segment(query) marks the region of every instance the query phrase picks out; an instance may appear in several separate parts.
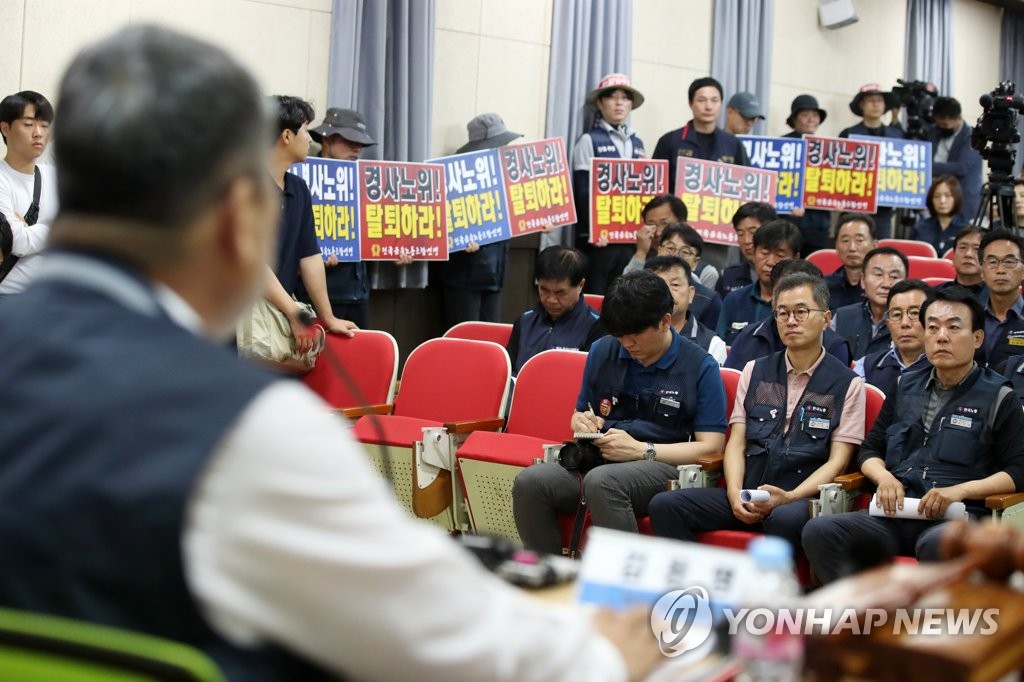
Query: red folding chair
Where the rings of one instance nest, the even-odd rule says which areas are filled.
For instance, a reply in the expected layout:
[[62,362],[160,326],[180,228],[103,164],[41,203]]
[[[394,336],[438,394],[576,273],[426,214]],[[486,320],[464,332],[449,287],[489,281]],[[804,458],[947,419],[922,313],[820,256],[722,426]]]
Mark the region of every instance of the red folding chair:
[[822,249],[811,253],[807,256],[806,261],[815,265],[821,270],[824,275],[828,275],[839,269],[843,264],[837,252],[833,249]]
[[304,383],[334,408],[350,408],[391,402],[394,397],[395,380],[397,376],[399,355],[396,340],[387,332],[372,330],[358,330],[353,337],[327,333],[326,346],[313,369],[301,377]]
[[543,457],[545,444],[558,444],[573,437],[570,424],[582,381],[587,353],[569,350],[546,350],[532,357],[524,364],[517,378],[508,419],[503,432],[475,431],[459,446],[456,455],[472,526],[477,532],[501,535],[520,542],[512,513],[512,487],[515,477],[536,458]]
[[956,272],[952,262],[945,259],[930,257],[908,256],[909,266],[908,278],[917,279],[922,279],[930,277],[952,279],[956,279]]
[[943,258],[951,261],[955,260],[954,259],[955,248],[949,248],[942,256]]
[[507,348],[513,325],[505,323],[497,323],[477,321],[467,321],[455,325],[444,333],[442,337],[485,341],[489,341]]
[[889,238],[878,240],[877,246],[881,247],[885,246],[893,248],[908,256],[913,256],[931,258],[936,258],[937,254],[934,247],[929,243],[917,240]]
[[[388,446],[390,454],[386,464],[381,447],[368,449],[373,462],[382,472],[391,471],[397,497],[417,516],[430,519],[452,530],[461,524],[458,509],[453,510],[455,487],[453,483],[455,446],[475,429],[498,429],[502,424],[511,377],[511,366],[506,350],[496,343],[452,338],[436,338],[425,342],[412,351],[406,361],[402,376],[401,389],[393,403],[343,411],[347,416],[356,417],[354,436],[366,445]],[[430,454],[440,453],[431,459],[424,451],[424,428],[436,429],[436,442],[432,439]]]
[[588,294],[584,294],[585,303],[599,313],[601,312],[603,303],[604,295]]
[[922,280],[927,284],[932,287],[937,287],[953,280],[947,278],[941,277],[927,277]]

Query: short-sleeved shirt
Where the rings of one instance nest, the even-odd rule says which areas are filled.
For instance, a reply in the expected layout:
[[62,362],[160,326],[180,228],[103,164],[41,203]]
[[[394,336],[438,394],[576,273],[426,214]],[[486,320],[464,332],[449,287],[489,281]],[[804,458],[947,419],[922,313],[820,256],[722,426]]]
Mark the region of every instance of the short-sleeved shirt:
[[[843,410],[838,428],[833,432],[832,440],[859,445],[864,441],[865,430],[865,403],[863,378],[857,377],[852,380],[845,396]],[[790,428],[790,421],[797,405],[814,372],[824,360],[826,353],[823,346],[819,357],[806,371],[798,372],[793,368],[787,352],[785,356],[785,364],[787,372],[786,430]],[[745,423],[747,418],[744,404],[755,362],[750,360],[744,368],[737,389],[734,407],[729,424]]]
[[304,258],[321,253],[315,230],[310,192],[304,180],[286,171],[281,199],[282,211],[279,226],[279,240],[275,274],[286,292],[293,296],[298,286],[300,273],[299,262]]

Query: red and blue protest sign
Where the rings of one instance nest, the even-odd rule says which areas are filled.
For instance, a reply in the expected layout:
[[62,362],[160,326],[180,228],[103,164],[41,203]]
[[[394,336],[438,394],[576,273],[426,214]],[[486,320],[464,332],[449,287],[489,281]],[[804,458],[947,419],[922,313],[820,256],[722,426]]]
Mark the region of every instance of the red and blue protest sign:
[[447,227],[448,248],[450,253],[464,250],[472,241],[480,246],[509,239],[511,235],[510,222],[503,177],[499,165],[499,154],[496,149],[430,159],[427,163],[435,163],[444,165],[448,222]]
[[752,167],[774,172],[778,175],[775,205],[776,213],[787,214],[803,207],[803,180],[806,151],[806,142],[799,138],[748,136],[738,136],[746,149]]
[[560,138],[548,138],[540,141],[509,146],[500,148],[499,152],[508,198],[512,236],[516,237],[542,230],[549,226],[557,226],[576,222],[577,218],[574,203],[570,170],[566,158],[564,141]]
[[879,144],[879,163],[877,189],[877,205],[882,206],[921,209],[926,207],[927,194],[932,183],[932,143],[925,141],[851,135],[851,139],[868,140]]
[[396,260],[403,256],[409,256],[416,260],[448,260],[447,224],[447,211],[445,195],[444,166],[436,164],[378,161],[359,161],[361,216],[361,246],[364,260]]
[[359,234],[359,194],[356,181],[358,171],[356,162],[315,158],[309,158],[304,162],[292,165],[288,171],[304,180],[310,190],[316,235],[324,258],[335,256],[339,262],[358,262],[361,256]]
[[636,237],[636,231],[642,222],[642,209],[653,197],[667,192],[668,162],[664,160],[626,159],[595,157],[592,161],[590,176],[590,242],[596,243],[603,238],[609,243],[632,243]]

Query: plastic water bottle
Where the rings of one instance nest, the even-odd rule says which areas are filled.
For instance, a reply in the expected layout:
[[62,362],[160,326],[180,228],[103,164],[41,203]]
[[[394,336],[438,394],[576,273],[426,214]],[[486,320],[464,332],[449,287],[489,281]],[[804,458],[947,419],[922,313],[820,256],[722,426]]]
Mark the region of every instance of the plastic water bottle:
[[[747,617],[742,620],[732,639],[732,653],[743,666],[743,672],[735,679],[744,682],[798,682],[802,676],[804,648],[803,635],[786,624],[779,625],[778,612],[780,608],[792,608],[798,605],[800,588],[793,569],[792,548],[786,540],[778,537],[766,536],[753,540],[747,548],[757,566],[759,578],[744,606],[749,609]],[[772,628],[766,633],[761,632],[769,625],[763,612],[751,621],[750,613],[757,609],[766,609],[772,613]]]

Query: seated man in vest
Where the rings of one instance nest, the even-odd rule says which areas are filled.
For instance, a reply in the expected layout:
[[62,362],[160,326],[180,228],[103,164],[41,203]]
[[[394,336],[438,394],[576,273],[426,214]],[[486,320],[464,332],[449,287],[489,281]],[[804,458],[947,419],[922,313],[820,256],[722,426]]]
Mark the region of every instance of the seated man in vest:
[[869,354],[888,349],[891,343],[889,330],[885,323],[889,290],[895,283],[906,279],[909,266],[907,256],[892,247],[878,247],[870,251],[864,256],[861,282],[866,300],[862,303],[855,303],[839,308],[834,315],[831,327],[849,342],[852,358],[859,359]]
[[856,374],[888,395],[894,390],[899,379],[905,372],[931,367],[924,348],[924,330],[919,316],[920,310],[927,296],[933,290],[925,282],[915,279],[908,279],[896,283],[889,291],[885,321],[893,342],[889,349],[875,352],[857,360],[853,368]]
[[649,500],[677,475],[677,466],[720,451],[725,441],[725,393],[717,362],[703,350],[679,336],[670,323],[674,304],[668,285],[654,273],[643,271],[622,276],[614,283],[603,303],[602,318],[610,334],[596,342],[588,354],[583,380],[571,426],[574,433],[603,433],[594,442],[606,462],[583,475],[555,463],[536,464],[521,472],[513,485],[513,509],[518,532],[527,548],[549,553],[560,553],[563,546],[558,515],[577,515],[584,498],[594,526],[637,533],[637,516],[647,515]]
[[641,216],[643,224],[637,231],[635,252],[628,264],[624,267],[623,274],[642,269],[648,259],[657,255],[657,249],[660,244],[664,228],[672,224],[685,223],[689,214],[685,205],[680,198],[672,194],[662,194],[654,197],[644,205],[641,211]]
[[527,360],[544,350],[565,349],[588,351],[592,343],[606,334],[597,312],[587,304],[582,294],[585,282],[586,258],[579,250],[563,246],[551,246],[538,253],[535,269],[535,278],[539,301],[514,322],[507,348],[514,374],[518,373]]
[[771,316],[772,296],[771,271],[779,261],[796,258],[800,251],[802,236],[792,223],[780,219],[764,224],[754,235],[753,265],[757,277],[756,281],[732,292],[724,300],[716,330],[729,346],[746,326]]
[[753,243],[754,235],[762,225],[778,218],[776,211],[771,204],[760,202],[747,202],[739,207],[733,215],[731,221],[737,236],[737,245],[739,249],[739,262],[724,268],[715,287],[717,293],[723,298],[733,291],[752,283],[757,277],[753,263],[754,247]]
[[867,214],[847,213],[840,216],[836,232],[835,249],[842,263],[839,269],[825,277],[830,293],[830,305],[834,314],[838,308],[864,302],[864,291],[861,285],[863,272],[863,261],[866,254],[876,248],[875,231],[873,219]]
[[[690,259],[694,255],[690,245],[695,239],[703,241],[700,235],[689,224],[679,223],[666,226],[662,231],[657,250],[657,256],[673,256],[685,259],[684,254],[690,254]],[[691,280],[694,290],[694,297],[689,308],[690,314],[703,324],[710,328],[716,325],[721,312],[722,300],[714,290],[700,283],[691,266]],[[643,270],[643,266],[634,260],[629,263],[622,274]]]
[[[770,317],[757,323],[749,325],[741,331],[731,346],[725,367],[741,370],[751,361],[784,350],[785,346],[780,336],[778,326],[773,318]],[[772,271],[772,289],[785,277],[796,273],[802,273],[819,278],[823,277],[820,269],[812,263],[802,260],[793,259],[778,262]],[[847,342],[831,329],[826,329],[823,335],[822,343],[828,353],[832,355],[848,367],[852,359]]]
[[[55,134],[60,211],[50,230],[52,257],[25,291],[0,303],[3,319],[0,407],[0,548],[0,605],[100,623],[184,642],[212,656],[228,680],[413,679],[478,680],[642,679],[660,656],[645,613],[588,615],[546,605],[498,581],[438,530],[408,518],[341,422],[300,382],[280,380],[237,358],[222,342],[261,287],[274,248],[281,197],[264,165],[271,122],[256,80],[221,49],[163,28],[132,25],[75,56],[61,84]],[[52,334],[55,319],[67,334]]]
[[1011,356],[1024,354],[1024,297],[1020,294],[1024,276],[1024,239],[1009,231],[987,232],[981,241],[979,250],[985,284],[988,290],[988,299],[984,307],[984,323],[985,337],[980,358],[990,367],[1001,368]]
[[689,264],[684,260],[675,256],[658,256],[648,261],[644,269],[653,272],[663,279],[669,287],[675,303],[672,314],[672,326],[681,336],[704,349],[721,365],[726,361],[727,351],[724,341],[692,316],[688,310],[693,300],[695,289]]
[[[731,430],[723,464],[726,488],[694,488],[661,493],[652,500],[649,509],[655,535],[696,542],[697,534],[713,530],[742,530],[759,531],[786,538],[798,551],[801,531],[809,517],[808,499],[818,494],[818,485],[827,483],[845,470],[849,460],[864,437],[864,383],[848,367],[824,351],[822,336],[829,323],[828,290],[821,277],[798,272],[783,278],[773,292],[773,312],[786,350],[747,363],[742,373],[730,422]],[[740,491],[755,489],[769,493],[766,501],[743,501]]]
[[973,358],[984,337],[982,307],[972,295],[960,287],[933,291],[921,307],[920,317],[924,322],[926,355],[934,367],[905,373],[887,398],[857,458],[861,472],[877,487],[875,503],[889,517],[904,506],[905,498],[919,499],[915,509],[924,519],[903,519],[870,516],[867,510],[817,517],[806,525],[802,538],[804,549],[819,580],[827,583],[898,555],[910,555],[924,561],[939,560],[939,541],[944,515],[952,502],[965,502],[969,513],[978,518],[986,515],[983,500],[988,495],[1020,491],[1024,482],[1024,410],[1006,379],[990,369],[979,367]]
[[938,289],[958,285],[970,290],[984,307],[988,300],[988,290],[984,281],[979,254],[982,237],[988,232],[979,226],[969,225],[959,231],[954,239],[953,254],[953,263],[956,273],[956,278],[951,281],[938,285]]

